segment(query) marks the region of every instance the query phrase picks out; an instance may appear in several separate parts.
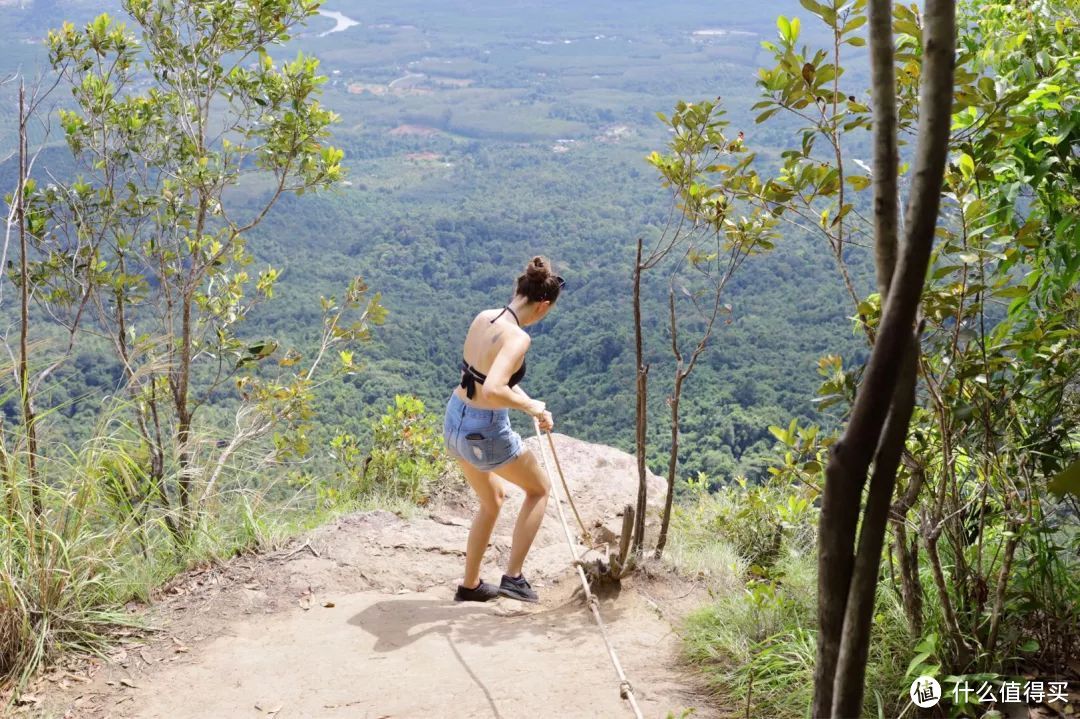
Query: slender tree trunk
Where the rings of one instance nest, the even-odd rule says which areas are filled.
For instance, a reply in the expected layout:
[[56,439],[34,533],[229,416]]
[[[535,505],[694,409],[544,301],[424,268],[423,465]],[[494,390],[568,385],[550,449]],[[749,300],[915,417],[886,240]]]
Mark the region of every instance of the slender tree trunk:
[[189,527],[192,516],[191,496],[193,480],[191,462],[192,456],[190,444],[191,436],[191,418],[188,408],[188,382],[190,370],[191,334],[191,301],[185,297],[183,304],[181,351],[178,388],[176,392],[175,402],[177,414],[177,435],[179,478],[179,494],[182,525]]
[[682,372],[682,363],[680,362],[676,369],[674,393],[671,401],[672,431],[671,448],[669,456],[667,479],[668,483],[661,525],[655,555],[655,559],[660,559],[665,548],[670,521],[673,499],[679,448],[678,436],[679,432],[679,409],[682,387],[685,376]]
[[658,561],[661,557],[666,542],[672,508],[678,458],[679,407],[683,382],[691,371],[693,363],[684,372],[684,364],[678,341],[678,327],[676,319],[674,288],[669,288],[669,318],[671,330],[671,347],[676,363],[673,395],[669,401],[671,412],[671,444],[669,456],[667,479],[668,482],[659,536],[654,556]]
[[[182,525],[190,529],[194,521],[194,508],[192,504],[192,485],[194,480],[193,455],[191,444],[192,412],[189,407],[189,393],[193,348],[192,305],[199,273],[195,272],[182,283],[181,310],[181,338],[179,356],[170,358],[172,362],[177,363],[174,387],[174,401],[177,417],[177,434],[179,477],[179,489]],[[197,241],[201,242],[206,226],[209,204],[205,193],[200,192],[194,235]],[[193,257],[192,262],[198,261]]]
[[946,638],[948,643],[956,647],[957,657],[964,652],[965,647],[961,630],[954,609],[937,547],[940,535],[937,531],[932,531],[926,538],[926,545],[927,553],[931,566],[934,582],[938,593],[947,632]]
[[36,427],[37,418],[30,386],[28,348],[30,279],[28,268],[28,248],[25,212],[25,192],[27,168],[27,133],[25,95],[25,84],[20,80],[19,97],[19,175],[16,196],[16,217],[18,225],[20,246],[20,277],[21,281],[19,383],[27,447],[27,466],[32,505],[35,515],[41,515],[42,504],[37,465],[38,453],[38,441]]
[[1019,527],[1011,524],[1010,529],[1013,533],[1006,542],[1004,558],[999,574],[994,599],[991,623],[986,644],[984,650],[993,654],[995,647],[1000,627],[1000,622],[1004,606],[1005,595],[1019,538],[1016,533]]
[[887,297],[897,260],[898,230],[898,164],[897,111],[892,8],[891,0],[874,0],[869,3],[868,10],[873,98],[874,166],[873,164],[875,256],[878,289],[883,300]]
[[892,407],[884,428],[881,443],[875,459],[865,513],[862,523],[844,620],[833,690],[832,717],[860,716],[861,712],[872,618],[875,603],[882,549],[897,472],[914,406],[917,371],[918,336],[913,334],[895,393]]
[[[116,347],[126,373],[128,390],[136,421],[136,425],[149,457],[147,499],[152,498],[164,511],[164,522],[178,547],[183,543],[183,530],[173,510],[172,502],[164,482],[165,464],[165,448],[158,411],[157,379],[154,372],[149,372],[145,382],[149,389],[149,397],[141,396],[128,345],[128,324],[126,300],[122,289],[117,288],[114,295],[116,307]],[[118,255],[118,268],[123,275],[127,273],[126,255],[121,251]]]
[[148,445],[150,456],[150,468],[149,477],[152,491],[155,495],[160,506],[166,510],[164,522],[178,548],[184,543],[184,532],[181,519],[174,515],[172,503],[164,482],[165,462],[164,440],[158,410],[156,379],[152,373],[150,379],[150,396],[149,409],[153,430],[152,436],[149,427],[145,427],[144,438]]
[[902,601],[910,633],[914,636],[921,636],[923,632],[923,601],[918,559],[919,547],[919,535],[917,531],[909,543],[907,536],[907,514],[916,501],[925,481],[925,470],[921,467],[915,467],[912,471],[906,492],[893,506],[891,512],[896,538],[897,561],[900,567]]
[[922,602],[922,591],[918,563],[918,536],[912,539],[909,546],[908,542],[906,528],[902,521],[895,524],[896,544],[896,557],[900,572],[900,590],[903,607],[910,634],[917,637],[922,635],[923,631]]
[[[833,687],[848,685],[852,677],[837,672],[855,563],[855,532],[868,469],[875,456],[884,457],[888,442],[879,450],[887,417],[891,415],[898,420],[889,436],[906,436],[907,420],[900,422],[903,407],[894,407],[895,386],[903,373],[933,243],[951,123],[955,42],[955,0],[927,0],[924,15],[924,54],[920,101],[921,112],[911,196],[907,209],[906,238],[891,280],[878,334],[845,431],[833,448],[827,468],[819,527],[819,566],[818,599],[819,628],[812,717],[837,717]],[[858,645],[869,642],[869,632],[856,632],[854,626],[849,632],[847,653],[859,654]],[[889,0],[872,0],[875,14],[891,13]],[[887,205],[878,202],[882,189],[875,177],[875,210],[887,211]],[[871,30],[872,55],[883,41],[880,33]],[[877,544],[880,562],[880,543],[867,534],[865,549]],[[875,73],[875,98],[887,96],[876,87],[881,76]],[[881,479],[874,491],[893,484]],[[883,500],[872,495],[868,501],[872,506]],[[842,702],[851,701],[847,690]],[[864,563],[873,559],[864,555]]]
[[647,383],[648,367],[644,362],[643,351],[643,334],[641,308],[641,298],[642,252],[643,238],[639,237],[637,243],[633,293],[633,311],[635,331],[636,383],[637,396],[636,413],[636,453],[638,476],[638,491],[635,512],[635,520],[632,550],[635,555],[640,555],[644,541],[646,504],[647,500],[646,467],[647,392]]

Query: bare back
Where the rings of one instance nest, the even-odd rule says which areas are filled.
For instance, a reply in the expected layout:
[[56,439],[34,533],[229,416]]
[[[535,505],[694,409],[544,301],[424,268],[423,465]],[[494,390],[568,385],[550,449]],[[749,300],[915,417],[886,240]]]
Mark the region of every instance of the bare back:
[[[496,383],[506,384],[508,377],[520,368],[529,343],[529,335],[517,325],[514,318],[500,308],[481,311],[473,320],[467,333],[463,349],[463,357],[472,367],[489,376],[484,385]],[[481,390],[471,399],[467,399],[464,388],[458,387],[454,393],[474,406],[487,409],[499,409],[504,405],[492,403]]]

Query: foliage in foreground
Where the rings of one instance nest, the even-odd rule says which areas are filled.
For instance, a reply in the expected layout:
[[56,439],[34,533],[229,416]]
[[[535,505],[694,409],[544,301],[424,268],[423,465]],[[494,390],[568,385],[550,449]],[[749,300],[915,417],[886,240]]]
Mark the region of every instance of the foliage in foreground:
[[[132,506],[123,485],[139,475],[138,438],[121,422],[108,423],[94,431],[94,438],[66,460],[50,459],[40,465],[49,482],[42,498],[42,513],[30,509],[30,486],[22,457],[5,449],[12,436],[0,436],[3,484],[0,494],[0,528],[6,541],[0,546],[0,687],[12,683],[21,688],[42,667],[69,653],[100,653],[109,646],[117,630],[138,621],[123,608],[131,600],[149,600],[155,588],[175,574],[198,563],[222,561],[237,554],[274,548],[290,537],[345,512],[376,508],[407,512],[453,479],[447,457],[433,440],[434,422],[417,399],[400,396],[373,429],[376,440],[365,455],[354,445],[360,464],[370,468],[365,476],[358,476],[342,456],[342,469],[319,482],[292,486],[284,467],[274,479],[233,471],[207,503],[208,510],[184,544],[177,545],[158,508]],[[400,475],[387,471],[392,466],[412,468]]]
[[[811,697],[816,637],[816,572],[814,547],[817,512],[805,501],[778,484],[767,486],[739,486],[700,496],[697,502],[678,508],[672,523],[673,536],[669,558],[678,568],[704,577],[715,600],[690,615],[683,626],[684,653],[689,662],[700,669],[708,685],[742,713],[748,706],[750,715],[797,719],[804,716]],[[863,716],[877,716],[879,708],[888,716],[896,716],[905,704],[909,680],[904,677],[914,641],[906,627],[896,594],[882,583],[867,674],[869,690]],[[706,546],[711,561],[701,561]]]
[[[943,710],[956,717],[982,713],[974,702],[952,702],[950,688],[968,678],[1000,683],[1028,673],[1060,679],[1079,647],[1080,567],[1077,563],[1080,431],[1080,224],[1077,158],[1079,18],[1070,3],[1034,0],[1021,3],[981,3],[967,7],[957,61],[953,124],[934,251],[919,309],[918,401],[903,451],[895,500],[888,509],[889,531],[884,578],[877,586],[878,617],[897,608],[906,628],[909,669],[938,676],[947,690]],[[761,73],[763,122],[782,110],[805,121],[801,147],[785,152],[779,175],[767,178],[748,165],[742,178],[747,196],[800,223],[820,219],[820,231],[833,248],[873,229],[861,213],[870,209],[860,193],[872,183],[860,160],[851,157],[849,135],[870,125],[869,108],[854,95],[838,94],[843,46],[859,44],[864,4],[803,3],[835,36],[835,48],[816,52],[800,45],[800,22],[780,17],[778,42],[766,43],[778,65]],[[770,428],[783,447],[774,480],[816,499],[835,438],[815,425]],[[897,41],[898,112],[901,129],[912,130],[920,115],[916,95],[924,54],[919,10],[897,5],[893,18]],[[849,412],[862,370],[830,355],[821,359],[820,407]],[[843,283],[851,290],[856,330],[872,345],[881,330],[882,298],[875,293],[860,297],[842,253],[836,255]],[[720,522],[715,530],[750,562],[773,553],[768,522],[752,543]],[[888,683],[877,687],[871,673],[868,686],[892,702]],[[797,648],[804,635],[788,632],[788,638]],[[760,585],[750,583],[750,596],[760,597]],[[788,628],[808,626],[789,617]],[[877,637],[873,653],[888,647]]]

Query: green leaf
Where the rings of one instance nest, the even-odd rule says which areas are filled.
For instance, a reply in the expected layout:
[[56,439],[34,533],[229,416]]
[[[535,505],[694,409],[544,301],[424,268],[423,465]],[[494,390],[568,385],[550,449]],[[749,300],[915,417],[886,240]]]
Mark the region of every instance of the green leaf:
[[921,38],[921,32],[917,25],[913,21],[901,20],[894,21],[894,31],[898,34],[905,34],[917,38]]
[[1030,295],[1031,289],[1023,285],[1018,286],[1007,286],[993,291],[993,295],[996,297],[1007,298],[1013,298]]
[[831,222],[830,227],[834,226],[840,222],[853,208],[853,205],[849,203],[843,205],[837,214]]
[[767,110],[759,115],[755,119],[755,123],[759,124],[767,120],[779,111],[779,108],[774,107],[774,108]]
[[930,656],[932,652],[924,651],[916,655],[911,661],[906,672],[905,676],[912,676],[924,663]]
[[1040,137],[1036,140],[1036,144],[1047,144],[1055,146],[1061,143],[1068,136],[1065,132],[1057,135]]
[[777,19],[777,26],[780,32],[780,36],[786,41],[791,42],[792,38],[792,30],[790,21],[784,16],[780,15]]
[[1071,494],[1075,497],[1080,498],[1080,457],[1072,462],[1068,467],[1057,474],[1048,484],[1048,489],[1055,494],[1062,497],[1066,494]]
[[856,191],[860,191],[864,190],[872,184],[871,178],[860,175],[850,175],[845,178],[845,181],[853,187]]
[[867,15],[859,15],[846,23],[842,30],[843,33],[851,32],[861,27],[866,23],[868,19]]

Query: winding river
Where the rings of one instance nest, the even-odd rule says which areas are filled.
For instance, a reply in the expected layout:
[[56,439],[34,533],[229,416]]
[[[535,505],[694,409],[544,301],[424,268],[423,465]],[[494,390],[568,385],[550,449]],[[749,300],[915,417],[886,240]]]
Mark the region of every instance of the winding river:
[[320,33],[319,37],[323,37],[332,33],[344,31],[350,27],[359,25],[360,23],[339,12],[319,9],[317,14],[333,19],[336,23],[334,27],[324,32]]

